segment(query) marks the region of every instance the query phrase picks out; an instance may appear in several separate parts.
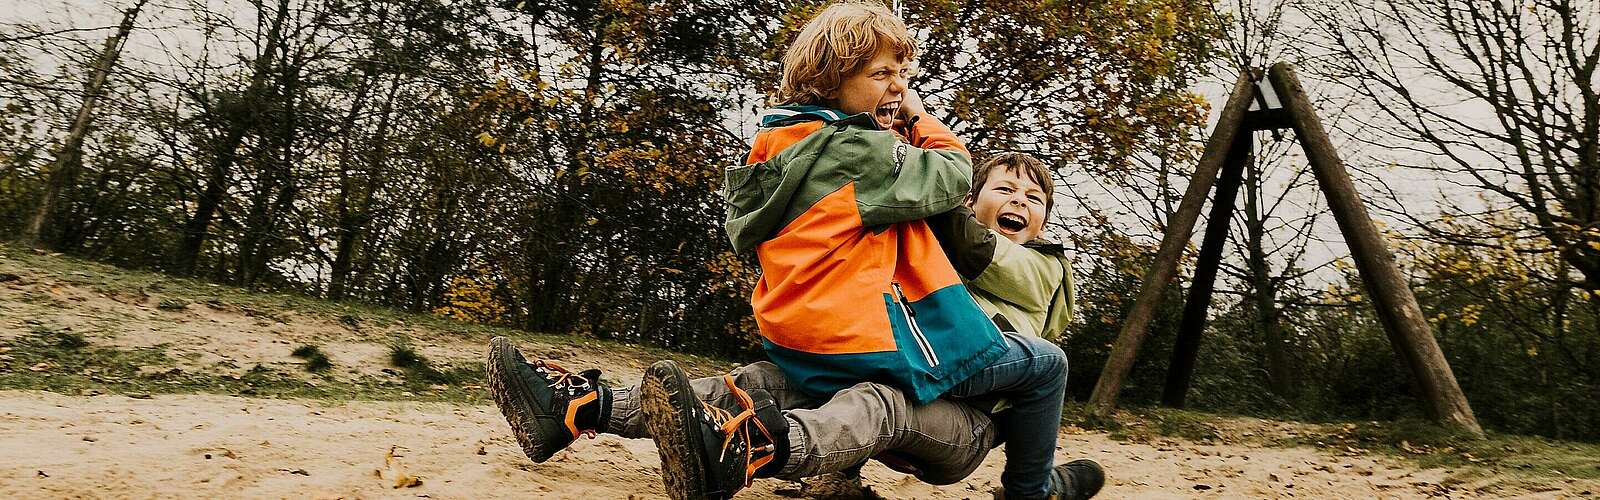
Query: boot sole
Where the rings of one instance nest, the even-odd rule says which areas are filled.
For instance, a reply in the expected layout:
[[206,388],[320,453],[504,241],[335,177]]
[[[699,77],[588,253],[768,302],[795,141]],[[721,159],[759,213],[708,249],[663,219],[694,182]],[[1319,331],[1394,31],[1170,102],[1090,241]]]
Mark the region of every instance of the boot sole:
[[516,350],[510,340],[504,337],[491,338],[486,368],[489,387],[495,402],[506,419],[525,455],[538,464],[544,462],[560,449],[541,453],[540,440],[535,437],[548,431],[541,426],[536,417],[539,413],[534,402],[525,397],[531,390],[519,377],[512,376]]
[[641,386],[641,408],[648,428],[655,441],[662,464],[662,474],[668,496],[674,500],[700,500],[713,498],[706,490],[706,464],[698,449],[698,422],[693,420],[692,411],[699,403],[685,373],[670,359],[653,364],[646,370]]

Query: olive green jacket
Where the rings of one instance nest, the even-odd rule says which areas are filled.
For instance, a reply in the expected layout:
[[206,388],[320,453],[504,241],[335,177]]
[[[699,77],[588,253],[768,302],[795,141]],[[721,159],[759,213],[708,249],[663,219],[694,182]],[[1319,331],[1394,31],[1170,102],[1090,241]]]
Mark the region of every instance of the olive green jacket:
[[969,291],[982,309],[1004,330],[1039,336],[1048,340],[1059,341],[1071,320],[1074,300],[1071,266],[1061,245],[1039,240],[1020,245],[981,225],[969,209],[962,207],[929,219],[940,244],[968,286]]

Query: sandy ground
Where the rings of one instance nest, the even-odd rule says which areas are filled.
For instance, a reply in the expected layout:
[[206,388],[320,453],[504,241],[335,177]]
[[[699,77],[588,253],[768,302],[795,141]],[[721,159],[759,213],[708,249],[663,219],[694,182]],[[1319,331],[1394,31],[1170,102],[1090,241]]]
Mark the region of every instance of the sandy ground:
[[[340,402],[248,398],[222,395],[84,396],[32,391],[0,391],[0,498],[580,498],[585,499],[662,498],[658,459],[651,441],[606,436],[580,441],[548,462],[536,465],[520,453],[505,422],[493,407],[438,403]],[[163,345],[180,369],[222,375],[260,365],[312,379],[288,353],[301,343],[317,343],[334,361],[335,378],[386,377],[388,343],[401,336],[436,362],[479,362],[487,339],[484,334],[398,322],[367,322],[200,300],[181,309],[160,309],[165,289],[156,285],[130,290],[91,284],[97,276],[123,271],[82,263],[87,272],[43,269],[0,257],[0,271],[19,276],[0,284],[0,343],[42,328],[81,334],[91,345],[127,348]],[[1600,493],[1598,482],[1516,477],[1418,467],[1393,458],[1314,448],[1271,448],[1242,444],[1206,444],[1164,439],[1151,443],[1130,443],[1069,427],[1060,440],[1061,459],[1090,457],[1104,464],[1110,477],[1101,498],[1508,498],[1582,498]],[[632,383],[657,353],[623,345],[591,348],[564,340],[521,345],[528,355],[554,359],[573,369],[603,367],[608,383]],[[872,463],[863,473],[870,493],[887,498],[986,498],[998,481],[1004,458],[997,452],[965,483],[936,488]],[[817,489],[781,481],[761,480],[740,498],[817,497]],[[701,359],[690,370],[704,375],[732,367]],[[1251,422],[1256,429],[1296,424]]]
[[[0,391],[0,498],[664,498],[659,477],[659,461],[651,441],[607,436],[581,441],[548,462],[536,465],[521,454],[494,407],[468,407],[439,403],[318,402],[207,395],[179,395],[137,399],[112,395],[85,397],[30,391]],[[1596,484],[1578,481],[1539,486],[1503,478],[1458,482],[1442,469],[1416,470],[1383,457],[1335,457],[1311,448],[1257,448],[1238,445],[1210,446],[1171,441],[1155,444],[1122,444],[1096,432],[1063,436],[1060,457],[1090,456],[1105,464],[1112,478],[1100,498],[1475,498],[1573,498]],[[982,498],[997,482],[1003,460],[997,452],[966,482],[937,489],[873,463],[864,472],[864,485],[886,498]],[[795,483],[763,479],[740,498],[804,497]]]

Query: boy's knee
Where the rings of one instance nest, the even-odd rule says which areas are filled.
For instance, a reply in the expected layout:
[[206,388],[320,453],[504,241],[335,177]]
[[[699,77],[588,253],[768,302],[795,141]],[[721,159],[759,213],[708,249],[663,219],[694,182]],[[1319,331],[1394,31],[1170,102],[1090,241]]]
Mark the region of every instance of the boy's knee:
[[770,390],[781,386],[785,381],[783,372],[777,365],[766,361],[760,361],[738,367],[728,374],[734,376],[735,384],[744,389],[758,388]]
[[1068,370],[1068,361],[1064,350],[1053,342],[1037,337],[1019,335],[1019,340],[1030,353],[1034,361],[1035,369],[1039,372],[1057,376],[1064,379]]

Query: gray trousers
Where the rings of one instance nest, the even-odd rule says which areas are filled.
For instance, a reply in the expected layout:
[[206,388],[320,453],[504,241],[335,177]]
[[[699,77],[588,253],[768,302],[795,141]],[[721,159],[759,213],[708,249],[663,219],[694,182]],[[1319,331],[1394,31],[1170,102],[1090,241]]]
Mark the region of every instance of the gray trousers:
[[[952,484],[966,478],[979,466],[998,438],[988,414],[970,405],[942,399],[920,406],[913,406],[897,388],[875,383],[861,383],[843,390],[826,399],[815,398],[790,385],[777,365],[763,361],[741,367],[729,373],[742,390],[761,389],[769,391],[788,421],[789,459],[777,477],[793,480],[846,470],[885,453],[915,466],[917,478],[934,485]],[[627,438],[650,438],[642,416],[637,386],[615,389],[608,432]],[[722,377],[707,377],[691,381],[696,393],[713,404],[726,408],[737,406]]]

